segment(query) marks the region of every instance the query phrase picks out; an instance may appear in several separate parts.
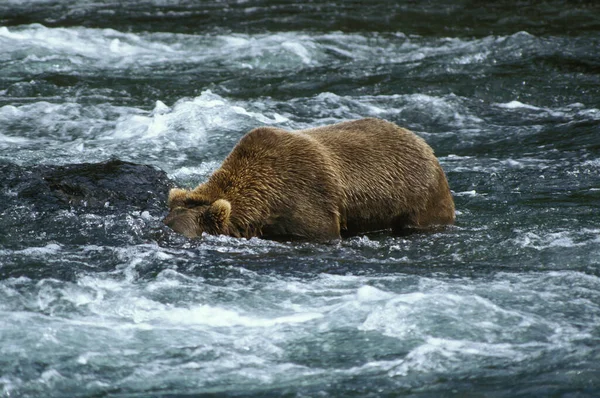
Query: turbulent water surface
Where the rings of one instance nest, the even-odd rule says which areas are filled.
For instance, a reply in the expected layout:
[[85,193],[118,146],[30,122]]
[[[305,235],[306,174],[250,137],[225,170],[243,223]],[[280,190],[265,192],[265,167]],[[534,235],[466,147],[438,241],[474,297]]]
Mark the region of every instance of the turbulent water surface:
[[[599,396],[600,389],[600,6],[594,1],[495,2],[445,1],[422,2],[232,1],[3,0],[0,4],[0,394],[7,397],[200,395],[271,396]],[[399,237],[380,232],[331,244],[292,243],[213,237],[189,240],[163,227],[166,193],[171,186],[191,187],[207,178],[246,131],[261,124],[298,129],[370,116],[391,120],[416,132],[434,148],[449,179],[457,205],[457,225],[445,230]]]

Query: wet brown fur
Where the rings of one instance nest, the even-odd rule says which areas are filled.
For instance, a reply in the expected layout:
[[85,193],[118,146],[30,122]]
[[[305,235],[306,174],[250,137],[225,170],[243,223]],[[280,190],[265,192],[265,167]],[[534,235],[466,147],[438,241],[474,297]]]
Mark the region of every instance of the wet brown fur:
[[305,130],[290,132],[275,127],[262,127],[254,129],[244,136],[209,180],[193,190],[172,189],[168,199],[170,211],[164,222],[176,231],[190,237],[200,236],[203,232],[249,238],[254,236],[270,238],[284,237],[317,240],[329,240],[370,231],[390,229],[398,232],[407,227],[422,228],[453,223],[455,215],[453,199],[444,173],[430,146],[413,133],[392,123],[373,118],[369,118]]

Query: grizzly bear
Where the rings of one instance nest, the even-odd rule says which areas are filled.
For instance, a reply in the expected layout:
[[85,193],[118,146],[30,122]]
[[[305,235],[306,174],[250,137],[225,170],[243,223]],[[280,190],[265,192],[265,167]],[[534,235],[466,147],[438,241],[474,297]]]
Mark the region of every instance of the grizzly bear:
[[296,239],[327,241],[366,232],[386,229],[399,232],[406,228],[422,228],[453,223],[455,218],[454,204],[446,177],[430,146],[412,132],[380,119],[368,118],[292,132],[272,127],[260,127],[252,130],[243,137],[208,181],[191,190],[174,188],[169,192],[168,205],[171,210],[163,222],[175,231],[191,238],[207,233],[249,238]]

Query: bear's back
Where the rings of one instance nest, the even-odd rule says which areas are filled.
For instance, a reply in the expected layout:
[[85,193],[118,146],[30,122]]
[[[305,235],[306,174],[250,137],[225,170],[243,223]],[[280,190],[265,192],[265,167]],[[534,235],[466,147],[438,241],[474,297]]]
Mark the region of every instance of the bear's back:
[[345,195],[345,219],[349,233],[367,230],[389,228],[394,221],[389,218],[389,214],[413,214],[424,210],[427,196],[432,189],[432,185],[438,181],[441,169],[430,146],[422,139],[413,133],[394,124],[380,119],[368,118],[300,131],[316,140],[328,150],[337,165],[337,170]]

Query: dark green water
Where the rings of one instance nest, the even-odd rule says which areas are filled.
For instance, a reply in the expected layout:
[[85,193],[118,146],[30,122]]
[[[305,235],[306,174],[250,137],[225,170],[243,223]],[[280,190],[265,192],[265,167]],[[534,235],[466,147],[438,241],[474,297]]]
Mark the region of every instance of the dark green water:
[[[230,396],[489,396],[493,397],[600,396],[600,6],[595,2],[392,2],[188,1],[5,1],[0,4],[0,395],[8,397],[225,395]],[[160,222],[166,211],[165,195],[170,185],[194,186],[213,172],[243,133],[263,124],[299,129],[368,116],[384,118],[415,131],[434,148],[448,176],[457,206],[457,225],[445,231],[401,237],[374,234],[327,245],[207,237],[192,242],[165,229]],[[118,159],[147,167],[104,161]]]

